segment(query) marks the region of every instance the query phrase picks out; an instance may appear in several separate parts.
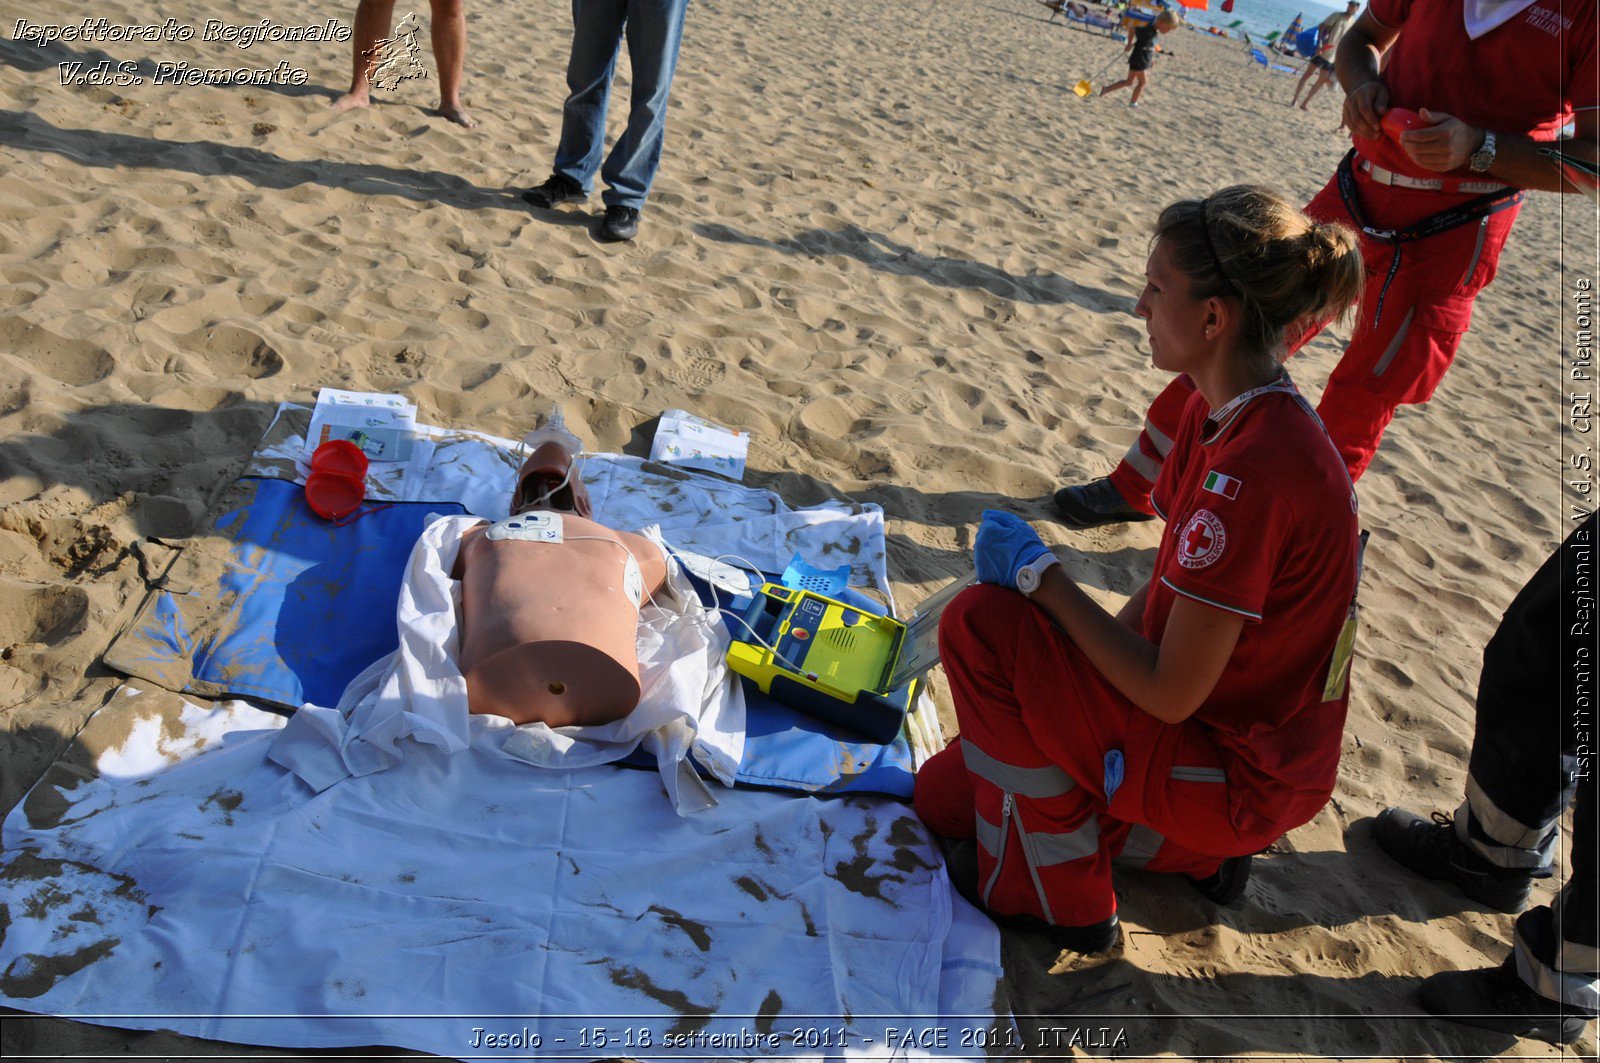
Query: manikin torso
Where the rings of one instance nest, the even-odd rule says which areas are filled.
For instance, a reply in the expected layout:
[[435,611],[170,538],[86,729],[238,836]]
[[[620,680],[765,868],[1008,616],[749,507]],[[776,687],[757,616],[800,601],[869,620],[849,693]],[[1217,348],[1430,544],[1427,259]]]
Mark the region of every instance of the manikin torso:
[[[466,680],[469,711],[503,716],[518,724],[542,721],[551,727],[606,724],[626,716],[638,703],[641,691],[636,641],[640,607],[665,584],[666,562],[658,546],[643,536],[609,529],[587,517],[588,503],[579,482],[541,502],[531,484],[546,490],[567,473],[567,466],[541,449],[525,464],[514,512],[559,514],[561,542],[532,541],[479,525],[464,533],[453,577],[462,580],[459,667]],[[640,579],[629,587],[630,553],[637,563]],[[637,601],[627,592],[637,589]]]

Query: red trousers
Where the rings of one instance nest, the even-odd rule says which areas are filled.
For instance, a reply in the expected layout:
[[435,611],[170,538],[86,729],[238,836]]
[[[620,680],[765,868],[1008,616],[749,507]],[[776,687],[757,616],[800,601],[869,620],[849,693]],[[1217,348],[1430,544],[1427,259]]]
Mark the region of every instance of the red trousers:
[[[1034,915],[1061,926],[1082,926],[1106,920],[1116,909],[1111,870],[1112,858],[1151,870],[1209,876],[1225,857],[1258,852],[1282,834],[1276,819],[1239,814],[1222,755],[1206,727],[1192,719],[1173,726],[1150,717],[1115,690],[1042,612],[1014,590],[979,584],[963,592],[943,613],[940,630],[941,653],[960,728],[960,739],[928,761],[916,776],[914,807],[931,829],[945,836],[978,840],[980,900],[995,913]],[[1107,759],[1114,751],[1122,755],[1121,785],[1109,786]]]
[[[1426,403],[1445,374],[1470,323],[1474,298],[1495,276],[1498,259],[1519,209],[1514,206],[1479,221],[1402,245],[1401,265],[1389,280],[1395,246],[1361,235],[1360,242],[1368,278],[1352,338],[1328,382],[1317,411],[1355,481],[1365,472],[1398,405]],[[1187,377],[1176,377],[1152,403],[1140,434],[1110,478],[1126,501],[1149,513],[1148,495],[1171,446],[1171,439],[1194,387]],[[1378,185],[1357,173],[1357,192],[1368,224],[1382,229],[1411,225],[1469,197],[1445,197],[1435,192]],[[1315,220],[1355,225],[1342,200],[1335,177],[1305,208]],[[1315,324],[1291,339],[1291,354],[1315,337],[1326,323]]]

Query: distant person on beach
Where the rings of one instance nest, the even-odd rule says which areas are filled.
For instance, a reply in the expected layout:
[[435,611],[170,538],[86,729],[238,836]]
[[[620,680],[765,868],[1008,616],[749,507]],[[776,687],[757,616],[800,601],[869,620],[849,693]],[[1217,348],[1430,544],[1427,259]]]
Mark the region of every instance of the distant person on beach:
[[1306,110],[1311,100],[1319,90],[1332,83],[1335,75],[1334,57],[1337,46],[1361,5],[1361,0],[1349,0],[1346,12],[1335,12],[1319,24],[1316,51],[1309,59],[1289,105],[1294,106],[1308,81],[1315,74],[1317,79],[1303,101],[1299,102],[1300,109]]
[[[1371,0],[1337,47],[1337,73],[1346,93],[1344,113],[1355,147],[1306,210],[1315,218],[1353,224],[1361,233],[1369,280],[1350,343],[1330,377],[1318,409],[1353,478],[1365,472],[1397,407],[1427,402],[1444,376],[1470,323],[1473,301],[1492,278],[1525,189],[1594,194],[1593,168],[1600,153],[1600,68],[1596,50],[1597,0],[1571,0],[1552,8],[1527,0],[1482,5],[1455,0]],[[1148,493],[1171,449],[1171,439],[1194,386],[1180,376],[1153,401],[1140,434],[1111,476],[1057,490],[1054,500],[1063,523],[1076,527],[1154,519]],[[1391,131],[1402,116],[1418,123],[1409,131],[1385,133],[1381,119],[1399,107],[1417,111],[1390,115]],[[1290,345],[1296,350],[1321,329],[1313,325]],[[1573,138],[1555,142],[1567,123],[1576,125]],[[1380,77],[1379,56],[1387,50],[1393,56]]]
[[[375,71],[386,61],[393,61],[398,57],[390,54],[407,43],[391,39],[395,0],[359,0],[353,30],[353,73],[349,90],[330,105],[335,110],[342,111],[369,106]],[[463,107],[460,96],[466,43],[466,25],[463,0],[430,0],[432,45],[440,81],[439,115],[466,128],[475,128],[478,123]]]
[[1170,10],[1163,10],[1152,22],[1144,24],[1130,34],[1124,52],[1130,54],[1128,78],[1103,87],[1099,95],[1103,96],[1118,89],[1132,86],[1132,96],[1129,106],[1138,106],[1147,83],[1148,71],[1153,64],[1158,34],[1167,34],[1178,25],[1178,17]]
[[1591,513],[1516,596],[1484,652],[1465,799],[1452,817],[1436,812],[1429,821],[1396,807],[1379,814],[1374,829],[1379,846],[1406,867],[1429,878],[1452,882],[1475,901],[1510,914],[1525,909],[1533,880],[1551,875],[1562,815],[1575,799],[1569,876],[1554,905],[1527,909],[1516,921],[1512,954],[1498,967],[1437,973],[1421,983],[1419,998],[1429,1012],[1467,1024],[1559,1044],[1575,1042],[1600,1009],[1600,891],[1595,803],[1600,784],[1591,755],[1596,640],[1592,606],[1597,542],[1596,517]]
[[[574,35],[567,73],[569,95],[564,103],[561,132],[550,177],[542,184],[523,193],[523,199],[541,210],[587,200],[597,168],[607,187],[602,196],[606,209],[599,237],[606,241],[629,241],[638,233],[640,217],[660,162],[670,91],[678,59],[688,0],[573,0]],[[618,54],[626,30],[632,77],[628,122],[601,167],[608,99]]]
[[1158,218],[1137,313],[1144,320],[1156,369],[1189,375],[1196,385],[1154,495],[1167,523],[1149,580],[1115,616],[1090,599],[1026,523],[1008,512],[985,511],[973,548],[980,585],[964,590],[941,615],[940,648],[960,730],[959,740],[927,761],[915,778],[914,807],[935,833],[976,842],[976,876],[953,872],[957,885],[1003,925],[1042,931],[1056,946],[1092,953],[1113,947],[1119,935],[1110,861],[1187,875],[1203,896],[1225,905],[1244,892],[1253,855],[1317,814],[1332,793],[1341,746],[1359,556],[1356,495],[1335,449],[1280,364],[1286,333],[1299,320],[1339,313],[1359,295],[1363,269],[1355,235],[1344,226],[1315,224],[1276,193],[1248,185],[1169,205]]

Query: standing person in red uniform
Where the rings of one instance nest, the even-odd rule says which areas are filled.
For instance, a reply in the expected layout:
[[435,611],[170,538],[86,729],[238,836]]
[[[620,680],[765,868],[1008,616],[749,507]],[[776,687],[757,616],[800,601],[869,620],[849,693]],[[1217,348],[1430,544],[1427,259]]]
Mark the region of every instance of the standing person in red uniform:
[[[1336,175],[1306,208],[1311,217],[1361,227],[1369,281],[1350,344],[1330,378],[1318,410],[1354,480],[1366,469],[1397,406],[1427,402],[1443,377],[1470,322],[1474,297],[1494,278],[1498,257],[1518,211],[1521,189],[1595,193],[1591,171],[1600,155],[1600,64],[1596,53],[1597,0],[1372,0],[1337,47],[1337,73],[1347,94],[1343,113],[1355,146]],[[1153,517],[1147,494],[1170,450],[1173,431],[1194,384],[1180,377],[1155,399],[1136,441],[1111,476],[1055,492],[1062,521],[1078,528]],[[1386,136],[1380,120],[1396,107],[1418,113],[1419,128]],[[1560,129],[1573,122],[1574,137],[1555,144]],[[1291,345],[1298,348],[1321,328],[1316,325]],[[1391,57],[1380,77],[1378,57],[1388,49]]]
[[1354,490],[1328,437],[1279,364],[1291,324],[1346,308],[1358,295],[1363,271],[1353,232],[1341,226],[1315,224],[1272,191],[1243,185],[1167,207],[1160,216],[1137,313],[1146,320],[1154,366],[1190,376],[1196,383],[1153,497],[1168,522],[1149,583],[1114,617],[1085,596],[1026,523],[1011,514],[986,511],[974,548],[981,585],[964,592],[943,613],[940,648],[960,727],[960,740],[931,759],[916,777],[915,808],[936,833],[978,841],[976,900],[1001,923],[1043,929],[1061,947],[1097,952],[1118,936],[1110,862],[1115,855],[1149,869],[1186,873],[1211,898],[1226,903],[1243,891],[1251,855],[1315,815],[1332,793],[1346,708],[1348,655],[1334,653],[1352,614],[1359,554]]

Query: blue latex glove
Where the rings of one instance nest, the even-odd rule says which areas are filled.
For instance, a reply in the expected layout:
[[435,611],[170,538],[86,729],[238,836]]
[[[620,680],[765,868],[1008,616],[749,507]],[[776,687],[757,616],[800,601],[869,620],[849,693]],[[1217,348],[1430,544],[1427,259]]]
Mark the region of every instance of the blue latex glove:
[[1104,767],[1103,790],[1108,803],[1120,787],[1124,778],[1125,764],[1123,753],[1119,750],[1113,749],[1104,755]]
[[982,582],[1016,589],[1017,571],[1047,553],[1048,549],[1028,523],[1010,512],[985,509],[974,545],[974,556],[978,579]]

